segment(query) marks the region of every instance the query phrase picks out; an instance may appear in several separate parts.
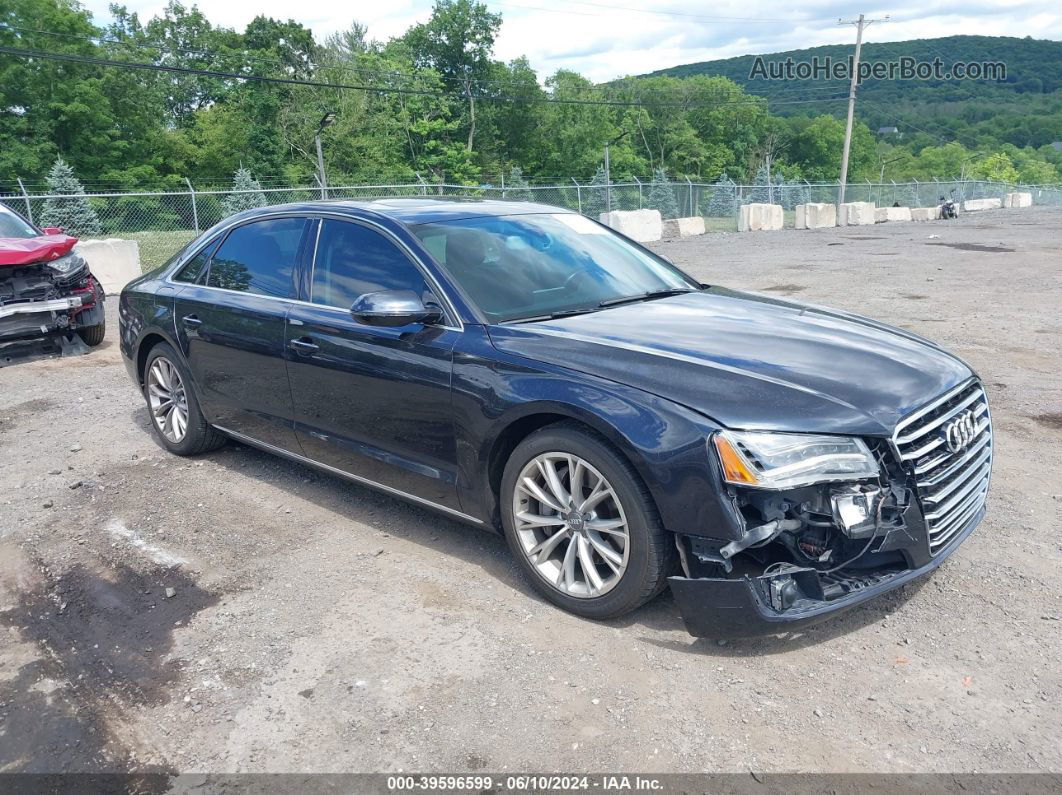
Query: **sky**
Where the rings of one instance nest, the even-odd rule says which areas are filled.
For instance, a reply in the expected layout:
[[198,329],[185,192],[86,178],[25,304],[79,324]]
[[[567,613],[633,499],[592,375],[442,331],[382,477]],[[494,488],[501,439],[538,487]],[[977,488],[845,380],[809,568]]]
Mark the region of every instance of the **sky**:
[[[750,0],[722,0],[711,4],[695,0],[666,0],[657,3],[634,0],[485,0],[489,9],[503,14],[503,26],[495,47],[495,56],[506,61],[526,55],[542,80],[559,69],[572,69],[597,82],[686,63],[824,45],[854,42],[854,27],[838,24],[838,18],[852,19],[862,12],[873,19],[892,17],[867,28],[864,40],[885,42],[963,34],[1021,36],[1062,40],[1062,4],[1057,0],[922,0],[901,6],[858,6],[833,0],[806,0],[798,5]],[[318,40],[357,21],[368,26],[370,37],[384,41],[429,18],[433,0],[386,0],[382,2],[319,0],[226,0],[220,3],[197,3],[214,24],[241,29],[257,14],[298,21],[313,31]],[[145,21],[163,8],[166,0],[126,0],[125,5]],[[99,24],[107,20],[109,0],[81,0]]]

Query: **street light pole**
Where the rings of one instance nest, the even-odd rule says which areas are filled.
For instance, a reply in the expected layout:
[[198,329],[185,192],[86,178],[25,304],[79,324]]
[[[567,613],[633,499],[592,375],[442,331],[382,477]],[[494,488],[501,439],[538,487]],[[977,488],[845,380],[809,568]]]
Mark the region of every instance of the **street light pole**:
[[321,199],[327,199],[327,181],[322,150],[321,139],[321,134],[324,129],[332,124],[336,117],[336,113],[330,111],[322,117],[315,135],[315,142],[318,170],[318,180],[320,187]]

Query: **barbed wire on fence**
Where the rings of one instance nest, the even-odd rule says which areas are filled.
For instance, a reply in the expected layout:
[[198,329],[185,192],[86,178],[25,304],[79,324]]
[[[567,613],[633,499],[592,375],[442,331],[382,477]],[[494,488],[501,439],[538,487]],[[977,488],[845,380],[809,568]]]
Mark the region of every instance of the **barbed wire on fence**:
[[[651,208],[651,194],[661,204],[673,208],[667,215],[704,216],[708,231],[736,231],[739,206],[755,201],[781,204],[788,213],[798,204],[813,202],[835,203],[839,185],[826,182],[789,181],[767,185],[699,182],[688,179],[659,183],[638,179],[608,184],[585,183],[573,178],[561,184],[506,186],[502,181],[477,185],[440,184],[424,181],[370,185],[263,187],[259,192],[195,188],[189,180],[187,191],[87,192],[83,195],[96,213],[104,237],[130,237],[140,242],[142,260],[148,264],[160,264],[200,233],[226,217],[226,199],[244,193],[259,193],[265,206],[320,200],[364,200],[387,197],[470,197],[493,199],[525,199],[569,209],[594,217],[607,210],[633,210]],[[958,199],[1000,198],[1019,187],[1008,183],[979,180],[950,180],[848,183],[846,200],[872,202],[879,206],[929,207],[939,204],[941,196]],[[0,201],[29,218],[39,221],[47,201],[74,201],[70,195],[30,192],[23,184],[18,192],[0,192]],[[1062,206],[1062,185],[1024,185],[1019,189],[1033,193],[1033,204]],[[668,202],[663,191],[671,191],[674,202]]]

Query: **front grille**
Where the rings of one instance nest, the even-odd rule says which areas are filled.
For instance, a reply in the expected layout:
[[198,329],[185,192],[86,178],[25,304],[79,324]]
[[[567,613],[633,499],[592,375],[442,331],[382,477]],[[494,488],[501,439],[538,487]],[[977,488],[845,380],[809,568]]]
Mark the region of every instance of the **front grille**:
[[[916,482],[928,532],[930,552],[936,554],[960,531],[985,503],[991,473],[993,445],[990,413],[986,395],[980,382],[972,380],[949,392],[901,420],[893,434],[893,444],[902,464]],[[949,445],[947,435],[949,426],[965,417],[968,411],[972,418],[965,434],[952,429],[953,445],[957,436],[966,442],[954,452]]]

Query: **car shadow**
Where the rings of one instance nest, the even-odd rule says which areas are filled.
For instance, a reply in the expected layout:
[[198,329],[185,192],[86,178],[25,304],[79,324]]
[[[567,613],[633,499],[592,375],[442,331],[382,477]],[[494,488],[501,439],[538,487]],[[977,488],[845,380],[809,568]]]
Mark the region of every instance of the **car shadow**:
[[[504,537],[488,529],[469,525],[427,508],[343,478],[230,439],[228,445],[202,456],[238,475],[252,478],[315,504],[343,518],[420,545],[436,553],[453,556],[479,567],[489,576],[548,609],[558,609],[540,595],[515,566]],[[682,633],[682,640],[641,635],[640,640],[663,649],[716,658],[762,656],[784,653],[828,642],[880,621],[899,608],[923,587],[928,578],[920,579],[813,627],[780,635],[719,641],[688,636],[670,590],[665,592],[631,614],[619,618],[588,623],[622,629],[644,628],[656,633]],[[141,406],[133,412],[133,418],[162,451],[166,451],[152,433],[147,409]]]

